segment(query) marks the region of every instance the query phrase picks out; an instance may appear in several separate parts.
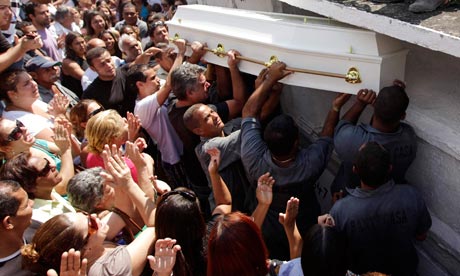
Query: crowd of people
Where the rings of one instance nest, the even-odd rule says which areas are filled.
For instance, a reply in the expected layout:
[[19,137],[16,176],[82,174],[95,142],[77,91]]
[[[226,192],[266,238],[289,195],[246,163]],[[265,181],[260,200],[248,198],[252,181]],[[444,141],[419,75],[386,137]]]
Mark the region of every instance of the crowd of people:
[[[207,63],[204,57],[206,50],[202,43],[169,38],[166,21],[172,17],[178,5],[187,5],[185,0],[104,0],[12,1],[0,0],[0,93],[2,111],[0,122],[0,275],[230,275],[319,275],[334,276],[357,275],[416,275],[418,261],[415,240],[424,240],[431,225],[431,218],[421,195],[406,181],[405,174],[416,157],[417,146],[414,128],[403,122],[409,102],[404,83],[397,80],[377,93],[365,88],[358,92],[351,107],[340,117],[342,107],[351,99],[350,94],[337,94],[325,114],[324,125],[316,140],[302,148],[295,119],[282,113],[279,102],[283,87],[278,81],[292,74],[283,62],[275,62],[254,77],[239,71],[238,50],[227,51],[227,67]],[[327,167],[334,149],[342,163],[331,186],[332,210],[322,215],[314,186]],[[368,105],[374,107],[371,123],[359,123],[359,118]],[[186,57],[187,46],[191,48],[191,55]]]

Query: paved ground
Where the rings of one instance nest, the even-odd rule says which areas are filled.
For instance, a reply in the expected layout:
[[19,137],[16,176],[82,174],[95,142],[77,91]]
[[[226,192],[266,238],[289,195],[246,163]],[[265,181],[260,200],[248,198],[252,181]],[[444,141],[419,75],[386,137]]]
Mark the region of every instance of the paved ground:
[[329,2],[335,2],[340,3],[346,6],[351,6],[361,10],[377,14],[383,15],[413,24],[418,25],[438,31],[457,37],[460,37],[460,0],[453,1],[449,4],[442,7],[435,11],[426,13],[415,14],[408,11],[408,6],[414,1],[406,1],[398,3],[380,4],[368,1],[356,0],[332,0]]

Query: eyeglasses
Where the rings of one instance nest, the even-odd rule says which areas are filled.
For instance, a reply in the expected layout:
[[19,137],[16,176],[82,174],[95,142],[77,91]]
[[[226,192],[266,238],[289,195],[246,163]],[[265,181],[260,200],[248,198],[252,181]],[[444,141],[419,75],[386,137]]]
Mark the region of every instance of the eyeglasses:
[[51,164],[50,166],[50,161],[48,159],[44,158],[44,159],[46,162],[46,163],[43,169],[38,172],[38,176],[40,177],[44,177],[48,175],[52,169]]
[[171,195],[178,194],[187,199],[194,202],[196,201],[196,196],[193,194],[189,192],[180,190],[175,190],[168,192],[164,194],[163,195],[163,200],[165,200],[166,201]]
[[104,111],[104,107],[101,106],[101,107],[95,110],[88,114],[88,120],[97,114],[103,111]]
[[23,123],[18,120],[16,120],[16,126],[12,131],[7,137],[7,141],[10,142],[19,140],[22,136],[23,134],[23,130],[24,126]]

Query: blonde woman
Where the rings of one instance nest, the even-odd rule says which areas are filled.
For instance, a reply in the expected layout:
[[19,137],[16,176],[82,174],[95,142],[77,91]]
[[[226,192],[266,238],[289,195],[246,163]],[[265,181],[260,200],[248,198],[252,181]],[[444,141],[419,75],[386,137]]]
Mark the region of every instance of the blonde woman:
[[[128,113],[127,119],[123,118],[114,110],[106,110],[98,113],[89,119],[86,125],[85,134],[88,144],[85,150],[89,152],[86,158],[86,167],[88,168],[100,166],[104,168],[103,160],[101,155],[105,145],[115,145],[118,149],[128,141],[133,141],[141,152],[146,146],[145,140],[142,138],[135,139],[140,128],[139,120],[131,113]],[[126,163],[131,170],[131,174],[135,182],[139,184],[138,177],[141,173],[137,171],[134,162],[128,158],[124,157]],[[142,154],[143,159],[142,162],[147,162],[149,170],[147,176],[153,176],[153,160],[148,154]]]

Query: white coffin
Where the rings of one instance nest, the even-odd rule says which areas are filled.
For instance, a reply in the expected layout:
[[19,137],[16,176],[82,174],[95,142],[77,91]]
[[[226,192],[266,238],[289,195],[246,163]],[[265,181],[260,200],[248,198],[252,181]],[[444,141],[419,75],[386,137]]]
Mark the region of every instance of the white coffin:
[[[323,18],[288,15],[242,10],[200,5],[183,5],[178,7],[173,19],[168,22],[170,37],[177,36],[190,42],[197,41],[207,44],[209,48],[217,48],[218,43],[222,45],[225,51],[232,49],[238,50],[242,56],[266,62],[273,56],[286,63],[289,68],[312,70],[337,75],[338,77],[327,76],[305,73],[294,73],[281,81],[286,84],[304,87],[356,94],[359,89],[368,88],[378,91],[383,87],[391,84],[394,79],[404,79],[405,63],[407,52],[397,40],[374,32],[355,27],[332,20]],[[241,71],[257,75],[264,66],[243,60],[239,66]],[[204,57],[209,62],[227,67],[227,59],[209,52]],[[352,67],[357,69],[360,75],[361,83],[350,83],[345,80],[345,76]]]

